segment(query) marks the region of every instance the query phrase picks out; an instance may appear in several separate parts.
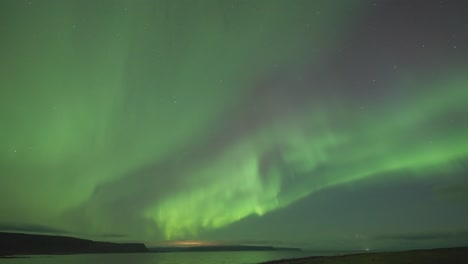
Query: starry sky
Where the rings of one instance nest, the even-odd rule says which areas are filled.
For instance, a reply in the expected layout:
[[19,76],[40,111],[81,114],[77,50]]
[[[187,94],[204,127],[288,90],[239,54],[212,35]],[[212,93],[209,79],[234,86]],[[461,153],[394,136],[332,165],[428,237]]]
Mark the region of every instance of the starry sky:
[[2,0],[0,8],[0,230],[62,234],[112,241],[142,241],[150,245],[196,243],[295,246],[312,249],[392,249],[468,245],[468,3],[463,0],[318,0],[310,1],[202,0],[134,0]]

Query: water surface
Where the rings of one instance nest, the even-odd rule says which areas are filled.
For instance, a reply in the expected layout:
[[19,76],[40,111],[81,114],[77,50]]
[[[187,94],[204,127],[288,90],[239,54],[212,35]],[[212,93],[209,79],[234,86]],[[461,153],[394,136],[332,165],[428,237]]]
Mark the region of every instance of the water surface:
[[144,253],[122,254],[93,254],[71,255],[47,256],[32,256],[28,258],[0,259],[1,263],[22,264],[76,264],[89,263],[112,264],[122,264],[126,263],[139,264],[217,264],[249,264],[281,259],[297,258],[310,256],[327,255],[332,255],[339,254],[339,252],[297,251],[249,251],[247,252],[188,252],[166,253]]

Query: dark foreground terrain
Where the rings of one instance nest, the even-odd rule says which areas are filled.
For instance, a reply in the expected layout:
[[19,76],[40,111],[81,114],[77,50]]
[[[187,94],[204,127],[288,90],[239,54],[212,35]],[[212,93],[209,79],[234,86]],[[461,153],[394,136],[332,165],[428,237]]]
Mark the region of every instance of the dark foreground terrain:
[[62,236],[38,235],[15,233],[0,232],[0,256],[19,255],[42,255],[65,254],[105,253],[139,253],[148,252],[148,250],[144,244],[136,243],[119,243],[101,242]]
[[431,249],[423,250],[417,250],[394,252],[372,253],[347,255],[341,256],[319,257],[313,257],[297,259],[282,260],[267,262],[265,263],[274,264],[314,264],[316,263],[331,264],[345,263],[350,264],[366,264],[370,263],[381,264],[402,264],[400,263],[409,264],[440,264],[444,263],[457,264],[464,264],[468,263],[468,247],[462,247],[458,248]]

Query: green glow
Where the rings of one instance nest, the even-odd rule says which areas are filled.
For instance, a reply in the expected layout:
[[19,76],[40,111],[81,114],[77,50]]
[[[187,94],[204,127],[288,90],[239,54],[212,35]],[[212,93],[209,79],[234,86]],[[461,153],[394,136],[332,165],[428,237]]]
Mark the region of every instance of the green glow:
[[[162,202],[155,205],[155,209],[148,212],[165,231],[167,238],[179,238],[189,234],[195,234],[202,229],[216,228],[229,224],[252,214],[262,215],[269,211],[283,207],[307,195],[328,187],[368,177],[384,176],[389,173],[408,170],[423,176],[436,167],[450,169],[453,162],[468,155],[468,141],[466,124],[455,124],[437,127],[430,125],[441,117],[450,118],[450,113],[468,110],[464,103],[468,79],[456,79],[456,80],[429,85],[427,90],[417,99],[413,100],[407,105],[402,105],[400,109],[382,114],[386,109],[359,117],[359,110],[353,112],[353,122],[347,127],[339,131],[335,131],[322,122],[312,118],[318,111],[310,110],[297,124],[292,124],[267,127],[229,149],[219,159],[206,164],[207,169],[188,172],[197,179],[208,179],[188,192],[184,190],[172,195]],[[273,166],[263,175],[259,170],[259,159],[269,148],[281,147],[281,161]],[[459,126],[457,130],[453,130],[453,125]],[[453,122],[447,118],[447,124]],[[338,109],[327,109],[331,112]]]
[[[250,98],[250,92],[271,75],[280,78],[302,67],[321,68],[327,58],[336,52],[367,8],[351,1],[298,1],[296,6],[286,1],[113,1],[110,5],[78,1],[33,1],[31,5],[18,1],[7,2],[1,12],[10,12],[16,16],[1,16],[0,25],[9,25],[0,44],[0,85],[2,92],[0,99],[0,209],[3,222],[32,222],[44,225],[52,225],[79,233],[134,233],[136,237],[149,237],[162,233],[165,239],[197,238],[205,231],[221,228],[252,215],[263,216],[323,189],[372,177],[383,177],[393,172],[410,171],[419,177],[426,177],[433,168],[446,171],[454,170],[453,162],[468,156],[468,124],[455,117],[466,117],[468,92],[467,68],[454,66],[428,80],[408,70],[397,73],[397,82],[389,88],[402,94],[401,100],[377,98],[363,108],[360,101],[343,91],[347,84],[337,82],[333,98],[322,99],[320,86],[316,97],[300,104],[299,110],[286,113],[289,106],[275,105],[280,111],[254,127],[239,128],[239,136],[211,144],[209,139],[237,122],[231,118],[257,101],[268,101],[268,94]],[[207,142],[206,150],[216,149],[214,154],[203,157],[190,157],[192,147],[200,147],[201,142]],[[120,222],[114,218],[120,213],[115,204],[122,205],[122,214],[133,213]],[[74,214],[81,216],[71,222],[68,217]]]

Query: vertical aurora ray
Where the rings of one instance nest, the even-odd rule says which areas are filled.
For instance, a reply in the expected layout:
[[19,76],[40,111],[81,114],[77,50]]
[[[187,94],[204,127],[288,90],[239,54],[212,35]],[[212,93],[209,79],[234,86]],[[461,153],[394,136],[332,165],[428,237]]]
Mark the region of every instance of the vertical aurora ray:
[[[223,229],[256,215],[265,218],[325,190],[360,182],[383,182],[389,177],[409,172],[421,182],[437,176],[464,174],[457,162],[468,158],[468,84],[466,63],[460,60],[466,54],[463,9],[454,5],[451,12],[432,8],[443,4],[427,1],[423,10],[415,3],[375,3],[371,1],[164,1],[71,1],[3,1],[0,10],[0,89],[0,211],[4,212],[0,224],[22,222],[55,227],[86,235],[123,233],[134,239],[202,239],[207,233]],[[420,29],[434,20],[434,31]]]

